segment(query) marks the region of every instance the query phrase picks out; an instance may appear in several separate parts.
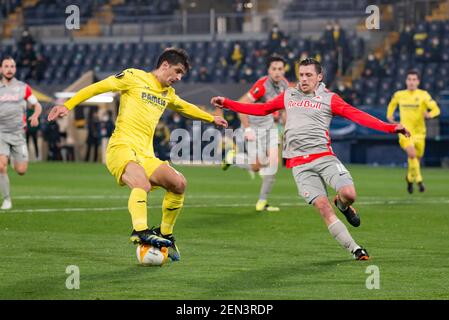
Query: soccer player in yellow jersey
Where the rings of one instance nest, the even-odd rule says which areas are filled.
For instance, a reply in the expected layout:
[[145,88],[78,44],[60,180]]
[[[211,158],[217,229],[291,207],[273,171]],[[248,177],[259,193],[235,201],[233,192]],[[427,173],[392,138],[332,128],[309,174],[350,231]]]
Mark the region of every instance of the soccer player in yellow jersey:
[[403,135],[399,134],[399,145],[406,151],[408,158],[408,171],[406,176],[407,186],[408,193],[413,193],[413,183],[417,183],[421,193],[425,191],[420,168],[420,161],[424,154],[426,130],[425,119],[435,118],[440,114],[440,110],[437,104],[432,98],[427,91],[418,89],[420,78],[418,72],[411,70],[407,73],[406,84],[407,89],[398,91],[394,95],[388,106],[387,113],[388,122],[395,123],[394,116],[395,109],[399,104],[400,123],[410,130],[411,136],[408,138]]
[[[115,129],[107,147],[106,162],[107,167],[119,185],[127,185],[131,190],[128,206],[132,221],[133,229],[130,240],[135,243],[144,243],[159,247],[167,247],[169,256],[173,261],[180,260],[180,255],[173,236],[173,227],[183,205],[186,180],[183,175],[170,166],[167,162],[162,161],[155,157],[153,149],[153,137],[156,126],[162,114],[167,107],[188,117],[214,123],[219,126],[227,127],[227,123],[222,117],[214,116],[187,102],[178,97],[171,86],[182,78],[190,68],[187,54],[183,49],[167,48],[158,59],[156,69],[150,72],[134,69],[129,69],[84,88],[61,106],[54,106],[51,110],[48,117],[49,121],[64,116],[78,104],[96,95],[110,91],[121,91],[120,106]],[[160,227],[149,229],[147,219],[147,194],[154,187],[163,187],[166,192],[162,205],[162,218]]]

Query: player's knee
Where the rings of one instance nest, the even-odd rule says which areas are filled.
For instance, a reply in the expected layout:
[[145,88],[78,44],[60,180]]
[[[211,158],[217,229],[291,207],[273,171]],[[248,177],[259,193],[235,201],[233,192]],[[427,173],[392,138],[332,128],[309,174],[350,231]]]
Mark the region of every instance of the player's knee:
[[407,149],[407,152],[408,158],[412,159],[416,158],[417,154],[416,156],[416,150],[414,148],[411,148]]
[[179,176],[173,184],[173,185],[170,191],[177,194],[181,194],[185,193],[185,190],[187,186],[187,181],[184,176]]
[[356,199],[356,192],[354,188],[344,188],[338,192],[341,199],[345,202],[349,203],[353,203]]
[[27,166],[15,166],[15,168],[14,168],[18,175],[22,176],[25,175],[26,171],[27,173]]

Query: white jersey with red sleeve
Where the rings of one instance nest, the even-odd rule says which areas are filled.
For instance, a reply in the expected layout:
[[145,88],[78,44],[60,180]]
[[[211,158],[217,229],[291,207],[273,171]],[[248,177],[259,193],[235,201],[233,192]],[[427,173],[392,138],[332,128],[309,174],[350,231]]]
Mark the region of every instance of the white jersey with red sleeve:
[[[258,80],[248,92],[248,96],[252,102],[259,102],[263,103],[271,100],[287,89],[289,85],[287,80],[283,79],[276,84],[269,76],[264,76]],[[273,127],[274,123],[274,118],[272,114],[266,116],[260,117],[250,116],[248,117],[250,126],[255,129],[259,128],[268,129]]]
[[307,94],[296,88],[289,88],[274,99],[264,103],[243,104],[227,99],[223,102],[224,107],[228,108],[237,112],[259,116],[265,116],[278,110],[285,109],[287,120],[285,125],[283,147],[283,157],[287,159],[287,167],[293,167],[301,164],[310,162],[322,156],[333,154],[330,144],[329,128],[333,116],[340,116],[350,120],[358,124],[372,129],[389,133],[395,133],[397,125],[384,122],[348,104],[338,95],[326,89],[322,82],[313,93]]
[[0,82],[0,132],[9,133],[15,133],[22,132],[24,127],[24,116],[26,113],[26,109],[27,101],[32,104],[36,104],[38,102],[36,98],[32,93],[30,86],[23,82],[13,78],[7,86],[2,82]]
[[329,128],[333,116],[340,116],[348,119],[358,124],[377,130],[389,133],[394,133],[396,125],[386,123],[348,104],[338,95],[326,89],[322,82],[313,94],[306,94],[296,88],[290,88],[286,90],[284,97],[284,106],[286,111],[287,117],[284,134],[283,157],[287,159],[299,158],[297,163],[306,162],[313,159],[312,155],[324,155],[327,153],[333,153],[330,144]]

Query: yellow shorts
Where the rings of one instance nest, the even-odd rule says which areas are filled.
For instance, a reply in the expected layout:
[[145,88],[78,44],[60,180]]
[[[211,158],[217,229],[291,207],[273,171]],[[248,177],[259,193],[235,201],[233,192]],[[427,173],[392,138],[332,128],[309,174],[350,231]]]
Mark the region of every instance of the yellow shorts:
[[123,173],[125,169],[127,164],[131,161],[135,162],[143,167],[148,178],[153,174],[153,173],[160,165],[165,163],[168,164],[168,161],[163,161],[155,157],[151,157],[137,153],[129,145],[123,144],[115,144],[112,146],[108,146],[106,154],[106,165],[111,174],[114,176],[118,184],[123,186],[124,184],[121,179]]
[[403,135],[399,135],[399,143],[402,149],[406,150],[405,149],[410,146],[414,146],[415,148],[417,157],[422,158],[424,154],[425,146],[425,137],[423,138],[417,138],[412,136],[408,138]]

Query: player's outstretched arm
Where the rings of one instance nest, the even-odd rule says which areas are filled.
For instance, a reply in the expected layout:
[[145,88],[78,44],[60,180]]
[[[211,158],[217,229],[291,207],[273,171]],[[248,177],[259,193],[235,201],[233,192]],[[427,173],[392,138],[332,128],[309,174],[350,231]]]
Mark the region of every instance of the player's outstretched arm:
[[168,105],[168,109],[169,108],[189,118],[190,118],[216,124],[218,126],[224,127],[226,128],[228,124],[226,120],[220,115],[214,116],[205,111],[202,110],[198,107],[176,96],[173,102]]
[[274,112],[278,110],[284,109],[284,92],[272,100],[265,103],[242,103],[228,99],[224,97],[219,96],[211,98],[211,104],[218,108],[226,108],[240,113],[261,116],[267,115]]
[[331,107],[333,114],[338,115],[354,122],[358,124],[372,129],[389,133],[401,133],[407,136],[410,136],[410,132],[401,124],[390,124],[383,121],[346,103],[342,98],[335,94],[333,95],[331,102]]
[[50,112],[48,116],[49,121],[55,120],[56,118],[66,116],[68,113],[68,111],[74,108],[81,103],[88,99],[92,97],[106,92],[115,91],[124,91],[128,89],[133,85],[132,74],[129,70],[125,70],[125,71],[115,76],[111,76],[105,79],[90,85],[84,88],[79,91],[71,98],[64,103],[64,105],[58,105],[53,107]]

